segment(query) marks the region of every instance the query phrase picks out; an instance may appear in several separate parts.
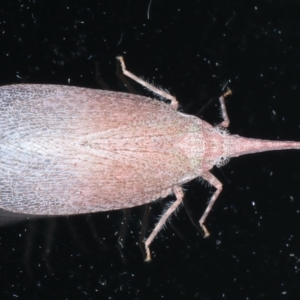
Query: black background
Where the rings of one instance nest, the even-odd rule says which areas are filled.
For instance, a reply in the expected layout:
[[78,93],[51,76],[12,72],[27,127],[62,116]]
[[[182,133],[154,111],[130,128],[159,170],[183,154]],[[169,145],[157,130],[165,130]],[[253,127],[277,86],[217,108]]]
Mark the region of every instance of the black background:
[[[300,3],[296,1],[173,1],[115,1],[13,1],[1,5],[0,12],[0,84],[25,82],[30,83],[66,84],[98,88],[95,78],[95,63],[99,64],[102,75],[111,90],[126,91],[116,74],[116,55],[123,55],[129,70],[169,90],[180,101],[182,111],[198,115],[213,124],[220,122],[218,101],[199,114],[204,105],[221,94],[223,85],[228,82],[234,94],[226,99],[230,121],[230,132],[244,136],[271,139],[300,140],[300,17]],[[123,244],[123,259],[118,249],[118,237],[123,216],[120,211],[62,218],[34,220],[3,225],[0,229],[0,299],[297,299],[299,294],[300,264],[300,205],[299,176],[300,154],[296,151],[281,151],[252,155],[232,159],[229,164],[212,172],[224,183],[224,189],[206,223],[212,235],[205,240],[191,223],[183,206],[172,220],[179,234],[169,224],[154,241],[151,248],[153,259],[151,263],[144,263],[138,244],[143,207],[133,208],[126,226],[127,234]],[[191,208],[195,219],[199,219],[212,191],[196,180],[185,186],[187,203]],[[152,229],[163,208],[157,201],[152,207],[148,229]],[[141,93],[145,94],[142,88],[137,87]]]

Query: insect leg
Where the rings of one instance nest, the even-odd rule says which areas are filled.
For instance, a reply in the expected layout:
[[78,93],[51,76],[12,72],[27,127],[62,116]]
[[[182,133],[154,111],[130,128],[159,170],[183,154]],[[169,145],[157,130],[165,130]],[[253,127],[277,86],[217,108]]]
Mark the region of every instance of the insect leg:
[[226,107],[225,102],[225,97],[232,94],[232,92],[229,88],[219,99],[221,108],[221,112],[223,120],[223,122],[218,125],[226,128],[228,127],[230,122],[228,116]]
[[145,261],[149,261],[151,260],[151,256],[149,247],[153,240],[156,236],[167,220],[170,216],[182,202],[184,195],[182,188],[179,186],[177,186],[173,188],[176,197],[176,201],[170,206],[160,219],[158,223],[156,225],[152,232],[145,242],[146,257]]
[[144,260],[146,259],[145,246],[144,242],[147,231],[147,229],[148,221],[151,210],[150,204],[146,204],[145,206],[143,218],[142,220],[141,231],[139,238],[139,246],[143,255]]
[[215,202],[222,190],[222,183],[213,175],[209,172],[205,172],[200,176],[204,179],[210,184],[216,188],[216,190],[213,195],[209,201],[208,205],[202,216],[199,221],[200,225],[204,232],[204,237],[208,237],[210,235],[204,223],[212,208]]
[[176,98],[168,93],[158,88],[157,88],[145,81],[131,73],[132,72],[127,71],[124,60],[122,56],[120,56],[116,58],[119,60],[122,70],[124,74],[125,75],[143,86],[155,94],[166,99],[170,100],[171,102],[170,106],[175,110],[177,110],[178,106],[178,102]]

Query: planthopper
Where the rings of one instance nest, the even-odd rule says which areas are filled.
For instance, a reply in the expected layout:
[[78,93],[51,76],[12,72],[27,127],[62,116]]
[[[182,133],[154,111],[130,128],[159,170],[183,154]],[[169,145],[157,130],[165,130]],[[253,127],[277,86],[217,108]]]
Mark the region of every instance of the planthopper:
[[163,215],[145,242],[147,260],[151,259],[149,246],[168,218],[182,202],[184,196],[182,185],[198,177],[202,178],[215,188],[214,192],[199,222],[205,236],[210,235],[204,223],[222,189],[222,184],[210,171],[215,165],[220,167],[228,162],[230,158],[246,154],[272,150],[299,149],[300,143],[291,141],[272,141],[246,138],[236,135],[230,135],[226,129],[229,124],[224,98],[230,91],[220,97],[221,110],[224,121],[218,126],[214,127],[198,117],[177,111],[178,104],[177,99],[166,92],[151,85],[127,71],[122,57],[118,57],[124,74],[142,85],[161,98],[169,100],[170,104],[151,98],[125,93],[59,85],[29,84],[8,85],[0,87],[0,207],[11,212],[39,215],[70,215],[122,209],[142,205],[174,193],[176,199]]

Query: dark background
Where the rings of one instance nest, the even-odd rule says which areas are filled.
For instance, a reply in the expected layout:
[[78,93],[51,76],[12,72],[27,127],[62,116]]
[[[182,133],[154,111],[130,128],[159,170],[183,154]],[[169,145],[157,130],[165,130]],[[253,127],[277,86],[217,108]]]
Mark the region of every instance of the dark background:
[[[67,84],[98,88],[95,78],[95,64],[99,65],[102,76],[111,90],[126,91],[116,74],[116,55],[123,55],[129,70],[167,89],[178,98],[183,111],[198,115],[213,124],[220,122],[218,101],[199,114],[203,106],[220,95],[224,84],[228,82],[234,94],[226,99],[230,121],[230,132],[244,136],[271,139],[300,140],[300,1],[195,1],[141,1],[13,1],[1,5],[0,12],[0,84],[23,83]],[[225,167],[212,171],[224,184],[224,189],[206,223],[212,235],[205,240],[189,220],[184,207],[172,218],[175,229],[169,224],[154,241],[151,248],[153,259],[151,263],[144,263],[138,243],[144,207],[133,208],[125,226],[127,234],[123,244],[123,255],[118,250],[118,241],[122,220],[122,211],[51,219],[30,220],[3,224],[0,230],[0,299],[297,299],[299,294],[300,264],[300,153],[294,150],[251,155],[233,159]],[[197,221],[200,217],[212,191],[196,180],[186,185],[186,202]],[[148,229],[152,229],[163,208],[157,201],[152,207]],[[141,93],[145,94],[142,88],[137,87]]]

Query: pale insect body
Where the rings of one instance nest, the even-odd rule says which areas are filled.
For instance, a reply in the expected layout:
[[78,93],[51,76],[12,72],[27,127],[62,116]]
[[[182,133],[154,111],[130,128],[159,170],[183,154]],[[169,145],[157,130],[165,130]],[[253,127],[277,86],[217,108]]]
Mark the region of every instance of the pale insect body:
[[[174,193],[177,200],[166,210],[145,243],[147,256],[146,260],[150,260],[149,246],[168,218],[182,202],[183,196],[182,184],[200,176],[216,188],[216,190],[199,222],[206,236],[210,235],[203,224],[222,189],[222,184],[208,171],[215,165],[221,166],[228,162],[229,157],[262,151],[300,148],[298,142],[278,142],[249,139],[229,134],[221,128],[215,128],[199,118],[176,111],[178,104],[176,99],[165,91],[156,88],[126,70],[124,60],[120,57],[121,66],[125,75],[138,82],[159,96],[171,101],[170,105],[151,98],[123,93],[57,85],[13,85],[0,87],[0,207],[13,212],[43,215],[68,215],[120,209],[142,205]],[[220,99],[223,118],[222,126],[227,127],[229,123],[224,102],[223,95]]]
[[[1,114],[2,123],[1,128],[1,147],[0,151],[1,171],[1,206],[14,212],[51,215],[65,215],[126,208],[146,203],[170,193],[174,179],[178,182],[185,183],[198,175],[191,165],[187,174],[183,167],[185,158],[182,148],[174,149],[173,142],[180,141],[186,132],[191,131],[198,121],[195,117],[182,115],[178,118],[174,118],[175,111],[166,104],[143,97],[106,91],[50,85],[13,85],[1,88],[1,97],[8,104]],[[175,125],[180,125],[181,131],[174,130]],[[165,178],[164,181],[157,182],[157,177]],[[30,95],[30,102],[25,100]],[[9,103],[7,94],[11,98]],[[179,162],[174,165],[174,160]]]

